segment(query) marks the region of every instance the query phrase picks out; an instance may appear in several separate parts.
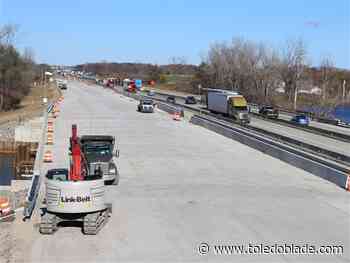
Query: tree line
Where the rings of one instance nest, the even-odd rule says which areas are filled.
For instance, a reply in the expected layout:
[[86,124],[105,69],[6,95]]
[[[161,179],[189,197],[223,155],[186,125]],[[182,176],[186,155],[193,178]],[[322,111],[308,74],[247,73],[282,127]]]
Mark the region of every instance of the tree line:
[[1,27],[0,28],[0,111],[8,110],[16,108],[19,104],[21,100],[29,91],[33,82],[39,71],[33,60],[33,53],[27,48],[22,55],[14,45],[14,38],[16,34],[16,27],[11,25],[6,25]]
[[249,100],[259,103],[271,103],[274,97],[273,94],[277,88],[284,91],[284,96],[291,105],[296,109],[299,93],[303,90],[318,87],[322,95],[315,96],[311,95],[310,97],[314,97],[314,102],[319,104],[332,102],[337,103],[345,100],[350,89],[350,72],[346,70],[342,70],[335,68],[332,58],[328,56],[322,58],[319,67],[311,67],[311,63],[308,55],[308,50],[305,43],[302,39],[297,39],[289,40],[279,49],[272,48],[267,43],[259,43],[241,38],[235,38],[228,42],[222,42],[213,44],[199,66],[195,78],[195,84],[200,84],[205,87],[219,87],[240,92],[249,98]]

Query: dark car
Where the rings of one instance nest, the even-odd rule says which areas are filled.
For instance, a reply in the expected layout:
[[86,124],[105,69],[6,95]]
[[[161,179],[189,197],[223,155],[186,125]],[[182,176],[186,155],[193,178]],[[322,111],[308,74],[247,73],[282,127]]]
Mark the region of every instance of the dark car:
[[260,108],[259,113],[261,115],[264,117],[268,118],[272,118],[277,119],[279,115],[279,114],[278,110],[271,106],[262,106],[264,107]]
[[296,124],[308,126],[310,121],[309,122],[309,117],[305,115],[298,115],[294,116],[291,120],[291,122],[292,122]]
[[194,96],[187,96],[185,99],[185,104],[196,104],[197,102]]
[[168,96],[166,100],[166,102],[175,104],[176,102],[175,96]]

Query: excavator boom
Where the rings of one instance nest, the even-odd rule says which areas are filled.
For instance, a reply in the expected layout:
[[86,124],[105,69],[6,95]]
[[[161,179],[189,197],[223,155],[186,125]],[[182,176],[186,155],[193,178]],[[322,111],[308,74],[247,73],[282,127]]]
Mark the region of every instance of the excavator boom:
[[72,159],[71,164],[69,176],[69,180],[74,181],[82,181],[87,173],[86,166],[80,144],[79,139],[77,135],[77,125],[73,123],[72,128],[72,136],[70,140],[71,146]]

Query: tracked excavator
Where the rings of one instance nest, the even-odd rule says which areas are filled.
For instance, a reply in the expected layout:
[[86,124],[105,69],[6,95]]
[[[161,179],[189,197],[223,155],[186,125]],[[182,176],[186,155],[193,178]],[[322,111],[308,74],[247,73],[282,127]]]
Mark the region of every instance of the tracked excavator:
[[96,235],[108,220],[112,209],[111,205],[105,203],[105,187],[102,171],[96,170],[93,174],[89,172],[88,165],[81,146],[80,139],[77,134],[77,125],[72,125],[72,135],[70,139],[71,160],[70,169],[53,169],[48,171],[45,182],[46,190],[45,202],[46,206],[42,209],[42,213],[40,227],[40,233],[45,234],[52,234],[57,230],[63,221],[73,222],[74,221],[82,222],[83,228],[83,233],[89,235]]

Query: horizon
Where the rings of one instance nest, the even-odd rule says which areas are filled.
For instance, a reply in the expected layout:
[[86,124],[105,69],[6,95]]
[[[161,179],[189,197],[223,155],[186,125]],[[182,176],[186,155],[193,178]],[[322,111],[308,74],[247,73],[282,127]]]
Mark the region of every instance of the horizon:
[[44,1],[28,2],[0,0],[0,25],[9,24],[19,25],[19,34],[15,45],[22,51],[29,46],[34,52],[36,62],[54,65],[76,65],[88,63],[137,63],[167,65],[172,57],[185,57],[187,64],[198,65],[210,46],[217,42],[229,41],[236,36],[259,43],[263,42],[279,50],[288,39],[300,37],[305,41],[312,67],[317,67],[324,56],[332,57],[335,67],[350,70],[350,34],[349,25],[350,5],[348,1],[342,0],[336,3],[312,1],[305,2],[298,0],[288,4],[273,0],[266,3],[257,2],[241,3],[232,3],[227,0],[216,3],[204,0],[200,5],[183,1],[176,2],[155,0],[145,2],[133,1],[126,3],[115,3],[110,0],[98,1],[63,1],[50,3]]

